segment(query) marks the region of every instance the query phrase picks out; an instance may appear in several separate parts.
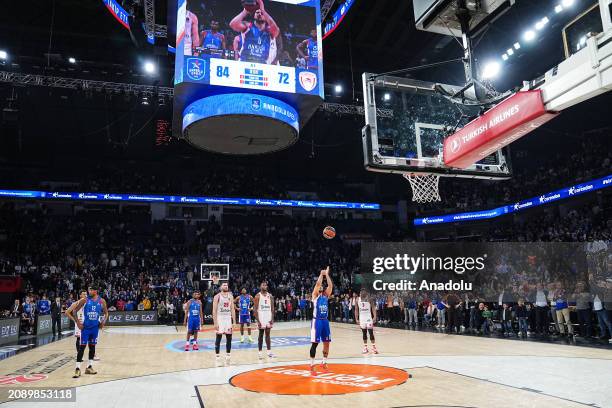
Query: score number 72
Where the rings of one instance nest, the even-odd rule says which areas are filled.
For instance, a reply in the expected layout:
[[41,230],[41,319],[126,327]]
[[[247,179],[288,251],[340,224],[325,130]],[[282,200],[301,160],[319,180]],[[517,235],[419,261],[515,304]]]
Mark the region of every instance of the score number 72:
[[283,84],[288,85],[289,83],[289,74],[287,73],[279,72],[279,84]]

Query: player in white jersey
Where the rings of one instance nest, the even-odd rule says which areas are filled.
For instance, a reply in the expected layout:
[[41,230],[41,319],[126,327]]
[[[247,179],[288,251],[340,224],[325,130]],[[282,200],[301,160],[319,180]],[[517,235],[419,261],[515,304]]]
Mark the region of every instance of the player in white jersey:
[[259,332],[258,340],[259,360],[263,359],[262,351],[264,334],[265,334],[265,338],[268,355],[268,358],[272,358],[270,332],[274,322],[274,298],[268,291],[268,286],[266,281],[263,281],[260,286],[260,292],[256,294],[254,301],[255,316],[257,321]]
[[195,46],[199,45],[200,41],[198,29],[198,19],[196,15],[187,9],[186,14],[185,30],[184,39],[184,56],[192,56]]
[[215,295],[213,303],[213,314],[214,326],[216,333],[215,349],[217,362],[219,361],[220,355],[219,355],[222,336],[225,334],[226,338],[226,363],[229,363],[230,359],[233,324],[236,323],[235,303],[232,295],[229,291],[229,287],[227,282],[224,282],[221,286],[221,292]]
[[362,331],[364,345],[363,354],[368,354],[367,338],[367,334],[369,334],[370,340],[372,347],[372,352],[375,354],[379,354],[375,344],[375,339],[373,329],[376,319],[376,308],[365,289],[361,289],[360,294],[356,301],[355,314],[356,323],[359,324]]

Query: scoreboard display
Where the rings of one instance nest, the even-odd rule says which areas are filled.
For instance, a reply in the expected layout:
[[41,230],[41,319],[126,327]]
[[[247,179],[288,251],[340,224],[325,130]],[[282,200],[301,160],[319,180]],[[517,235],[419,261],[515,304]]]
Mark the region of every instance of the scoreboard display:
[[295,94],[323,96],[322,41],[318,0],[178,0],[177,27],[177,46],[175,84],[189,83],[240,89]]

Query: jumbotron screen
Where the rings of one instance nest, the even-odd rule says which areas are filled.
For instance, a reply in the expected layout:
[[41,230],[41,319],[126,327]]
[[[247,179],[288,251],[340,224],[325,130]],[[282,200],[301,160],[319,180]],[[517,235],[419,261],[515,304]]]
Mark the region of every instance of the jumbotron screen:
[[319,6],[315,0],[178,0],[177,31],[177,51],[175,84],[186,82],[225,87],[314,95],[322,95],[322,47]]

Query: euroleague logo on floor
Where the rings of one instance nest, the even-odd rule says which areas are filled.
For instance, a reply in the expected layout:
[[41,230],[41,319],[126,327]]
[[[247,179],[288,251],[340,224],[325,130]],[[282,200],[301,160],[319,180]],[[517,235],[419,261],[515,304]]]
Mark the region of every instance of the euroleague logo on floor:
[[230,385],[250,391],[286,395],[333,395],[380,390],[405,383],[410,376],[406,371],[390,367],[362,364],[329,364],[327,370],[323,370],[321,366],[317,366],[317,373],[311,373],[309,365],[299,365],[283,366],[260,369],[239,374],[230,379]]
[[[283,347],[289,347],[310,345],[310,337],[300,336],[288,336],[286,337],[272,337],[271,342],[272,348]],[[235,336],[232,342],[232,349],[253,349],[258,348],[257,339],[252,343],[246,342],[240,342]],[[198,342],[199,352],[203,352],[210,351],[215,349],[215,341],[212,339],[200,339]],[[168,350],[176,352],[184,352],[185,340],[178,340],[167,344],[165,348]]]

